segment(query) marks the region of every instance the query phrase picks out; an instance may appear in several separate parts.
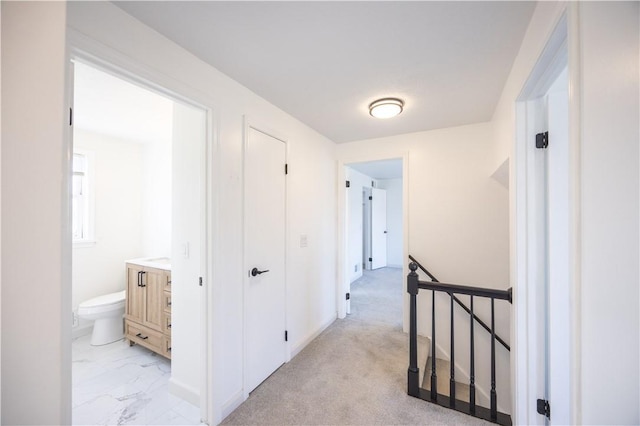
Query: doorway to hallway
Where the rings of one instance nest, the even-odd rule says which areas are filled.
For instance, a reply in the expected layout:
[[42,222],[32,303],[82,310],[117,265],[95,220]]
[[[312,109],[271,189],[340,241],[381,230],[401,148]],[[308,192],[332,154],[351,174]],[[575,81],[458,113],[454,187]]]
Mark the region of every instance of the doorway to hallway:
[[[399,309],[393,314],[396,318],[392,322],[401,326],[403,322],[403,289],[402,270],[404,263],[403,159],[392,159],[357,163],[350,163],[345,166],[345,176],[347,181],[345,211],[346,237],[346,254],[344,260],[349,298],[347,305],[347,312],[358,303],[359,310],[372,310],[372,314],[379,309],[375,304],[385,308],[395,304]],[[367,318],[367,313],[359,312],[358,315]],[[384,299],[391,294],[395,296]]]

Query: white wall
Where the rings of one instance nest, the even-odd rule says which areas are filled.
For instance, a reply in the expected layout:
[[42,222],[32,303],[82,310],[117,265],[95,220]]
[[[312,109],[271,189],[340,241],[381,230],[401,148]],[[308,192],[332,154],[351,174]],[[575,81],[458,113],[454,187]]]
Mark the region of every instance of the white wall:
[[[213,271],[214,329],[210,332],[214,339],[213,351],[215,386],[214,401],[217,411],[212,421],[219,421],[221,414],[227,414],[242,401],[242,280],[244,272],[242,265],[242,159],[243,115],[265,123],[289,140],[288,159],[290,170],[287,180],[288,227],[287,266],[287,323],[290,339],[290,348],[294,354],[336,316],[335,280],[336,276],[336,174],[335,147],[333,143],[150,29],[109,3],[69,3],[69,24],[74,30],[100,43],[101,47],[80,37],[78,42],[100,51],[102,56],[126,66],[127,58],[135,58],[137,74],[151,79],[172,90],[192,98],[213,109],[215,118],[213,136],[216,143],[214,173],[219,181],[215,182],[218,227],[213,230],[215,255]],[[302,249],[298,243],[301,235],[307,235],[309,245]]]
[[350,187],[346,188],[347,198],[347,243],[349,264],[346,266],[350,277],[350,282],[353,282],[362,276],[364,250],[363,249],[364,227],[363,220],[363,188],[371,188],[371,182],[376,180],[348,167],[346,167],[346,179],[350,181]]
[[70,231],[61,232],[62,217],[68,214],[68,206],[62,202],[64,192],[62,177],[69,157],[65,151],[64,137],[68,117],[65,102],[65,46],[66,4],[62,2],[25,3],[21,2],[1,2],[2,13],[2,183],[2,325],[2,424],[71,424],[71,394],[70,359],[71,325],[70,266],[62,264],[62,252],[70,253]]
[[[581,170],[580,174],[581,198],[581,349],[581,422],[585,424],[636,424],[640,423],[639,388],[640,378],[638,366],[639,353],[639,237],[639,127],[640,123],[639,86],[639,2],[619,3],[580,3],[580,28],[582,64]],[[603,369],[603,360],[611,360]]]
[[396,267],[401,268],[406,262],[403,256],[403,213],[402,209],[403,203],[402,196],[403,182],[400,177],[395,179],[382,179],[377,181],[378,187],[387,191],[387,265],[390,267]]
[[[93,182],[95,205],[95,245],[73,247],[72,282],[72,307],[76,313],[78,304],[91,298],[125,289],[126,283],[124,261],[142,256],[142,200],[143,188],[142,181],[143,147],[139,144],[75,128],[74,133],[74,149],[81,150],[91,154],[93,169],[89,171]],[[80,328],[86,326],[81,319]]]
[[168,134],[165,139],[142,145],[142,161],[140,165],[142,169],[142,190],[141,194],[142,206],[141,219],[142,257],[171,257],[172,191],[172,135]]

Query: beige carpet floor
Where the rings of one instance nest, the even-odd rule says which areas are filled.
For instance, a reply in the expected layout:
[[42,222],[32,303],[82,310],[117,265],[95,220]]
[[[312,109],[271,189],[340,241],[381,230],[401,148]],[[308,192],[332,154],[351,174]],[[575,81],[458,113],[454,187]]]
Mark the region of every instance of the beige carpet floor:
[[402,331],[402,283],[404,278],[400,269],[385,268],[374,271],[366,271],[363,277],[351,285],[351,314],[342,320],[337,320],[293,359],[278,370],[250,394],[249,398],[222,422],[226,425],[418,425],[453,424],[458,425],[489,424],[481,420],[411,397],[407,395],[408,337]]

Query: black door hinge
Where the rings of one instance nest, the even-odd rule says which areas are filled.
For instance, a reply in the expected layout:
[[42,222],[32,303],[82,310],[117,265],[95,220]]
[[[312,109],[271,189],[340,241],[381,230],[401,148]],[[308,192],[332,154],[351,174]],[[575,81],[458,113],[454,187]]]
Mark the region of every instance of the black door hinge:
[[538,414],[545,415],[549,420],[550,418],[550,405],[548,400],[541,399],[537,399],[537,410]]
[[346,293],[346,300],[350,300],[350,293]]
[[73,124],[73,110],[71,107],[69,110],[69,125],[72,126]]
[[285,175],[289,174],[288,173],[288,164],[285,164]]
[[369,258],[369,262],[372,262],[372,258],[370,256]]
[[544,149],[548,147],[549,139],[548,131],[546,132],[536,134],[536,148],[540,149]]
[[369,196],[369,200],[372,200],[372,196]]
[[350,186],[350,182],[348,179],[346,182],[346,187],[349,188]]
[[203,286],[203,278],[201,277],[199,277],[199,286]]
[[286,343],[288,340],[288,332],[286,329],[284,333],[285,341]]

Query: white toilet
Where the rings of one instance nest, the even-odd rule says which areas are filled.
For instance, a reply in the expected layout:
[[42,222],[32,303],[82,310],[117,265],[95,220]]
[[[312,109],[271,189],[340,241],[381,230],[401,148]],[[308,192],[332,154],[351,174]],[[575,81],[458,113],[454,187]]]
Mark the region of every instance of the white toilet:
[[91,340],[91,345],[98,346],[114,342],[124,337],[123,326],[123,317],[125,310],[125,290],[108,294],[87,300],[80,304],[78,310],[78,316],[84,319],[95,320]]

